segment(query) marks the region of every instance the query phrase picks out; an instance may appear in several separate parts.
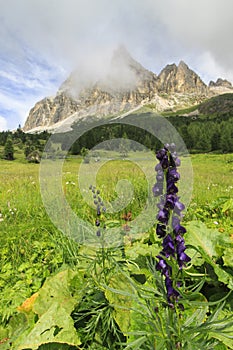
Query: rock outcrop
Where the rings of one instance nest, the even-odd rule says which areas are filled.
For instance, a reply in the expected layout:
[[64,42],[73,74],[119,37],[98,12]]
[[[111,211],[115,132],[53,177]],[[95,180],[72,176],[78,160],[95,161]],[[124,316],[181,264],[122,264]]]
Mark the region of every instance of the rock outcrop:
[[224,79],[218,78],[216,82],[212,81],[210,81],[209,86],[210,87],[223,87],[231,89],[233,88],[231,83],[228,80]]

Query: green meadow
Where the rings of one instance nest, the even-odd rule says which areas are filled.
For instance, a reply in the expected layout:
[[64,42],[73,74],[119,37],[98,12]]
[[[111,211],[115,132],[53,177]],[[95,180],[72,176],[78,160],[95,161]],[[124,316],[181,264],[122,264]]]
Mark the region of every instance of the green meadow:
[[[47,347],[41,331],[41,341],[36,338],[34,347],[24,339],[30,339],[31,331],[38,323],[29,314],[20,311],[20,306],[26,300],[39,291],[49,278],[70,269],[76,272],[84,255],[96,256],[92,251],[84,253],[81,248],[60,232],[51,221],[44,207],[40,190],[40,164],[28,164],[19,150],[15,155],[16,159],[12,161],[0,160],[0,237],[1,241],[0,254],[0,349],[107,349],[110,343],[100,345],[100,339],[94,335],[85,343],[83,333],[79,334],[80,342],[74,336],[69,342],[64,335],[64,342],[59,341],[59,347]],[[96,164],[94,156],[88,164],[84,164],[81,157],[73,156],[64,160],[62,171],[62,186],[64,195],[72,210],[87,223],[94,225],[96,217],[95,209],[91,204],[91,197],[86,189],[86,199],[82,191],[85,186],[92,185],[93,173],[98,170],[95,176],[96,186],[100,189],[103,200],[108,202],[117,201],[118,195],[122,196],[123,203],[119,203],[121,210],[105,215],[106,225],[120,227],[125,224],[124,215],[131,211],[133,219],[137,217],[147,204],[148,192],[155,181],[154,162],[141,152],[134,152],[130,161],[117,155],[105,155],[105,162]],[[233,154],[196,154],[191,156],[193,175],[193,190],[190,195],[190,201],[182,223],[193,233],[203,229],[203,235],[211,234],[224,242],[233,240]],[[229,245],[222,243],[226,250],[216,248],[223,257],[223,261],[216,260],[217,267],[206,260],[205,266],[200,263],[190,270],[190,275],[207,275],[205,283],[209,282],[209,291],[204,296],[209,300],[215,300],[210,290],[215,287],[221,300],[233,286],[231,281],[233,264]],[[158,241],[155,235],[155,224],[147,232],[143,232],[139,239],[134,241],[133,232],[129,232],[125,238],[126,250],[126,258],[134,273],[133,264],[141,269],[140,275],[146,275],[144,261],[140,267],[142,257],[159,252]],[[214,349],[233,349],[233,339],[225,340],[213,333],[212,336],[220,343]],[[136,347],[137,339],[141,339],[140,333],[137,329],[138,338],[130,336],[133,346],[128,349],[148,349],[143,345]],[[228,298],[227,307],[220,313],[227,316],[233,306],[232,300]],[[114,317],[119,329],[126,335],[122,318]],[[228,273],[230,277],[226,280],[217,269],[225,267],[224,274]],[[124,207],[124,195],[131,198]],[[120,187],[126,182],[126,190],[122,192]],[[181,176],[185,177],[185,165],[181,172]],[[210,282],[214,270],[214,284]],[[124,336],[117,341],[126,342]],[[90,339],[95,339],[96,348]],[[113,287],[107,291],[113,294]],[[182,161],[184,165],[187,161],[184,157]],[[156,218],[156,206],[153,211]],[[122,349],[116,346],[111,349]],[[190,244],[194,241],[188,238]],[[96,334],[101,331],[96,329]],[[53,344],[52,340],[47,342]]]

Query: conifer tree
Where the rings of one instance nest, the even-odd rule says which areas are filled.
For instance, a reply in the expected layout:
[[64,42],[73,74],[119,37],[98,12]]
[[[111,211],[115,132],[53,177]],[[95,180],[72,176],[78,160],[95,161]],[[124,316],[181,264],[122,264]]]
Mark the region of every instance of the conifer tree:
[[12,139],[9,135],[8,137],[5,144],[4,151],[4,158],[7,160],[14,160],[14,148]]

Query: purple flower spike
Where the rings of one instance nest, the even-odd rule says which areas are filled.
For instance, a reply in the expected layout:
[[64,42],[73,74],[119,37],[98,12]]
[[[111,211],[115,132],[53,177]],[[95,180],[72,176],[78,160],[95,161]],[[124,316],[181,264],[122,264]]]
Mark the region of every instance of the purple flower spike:
[[156,228],[156,233],[158,237],[163,239],[162,250],[157,258],[159,259],[156,265],[156,269],[161,272],[165,279],[165,284],[167,295],[168,305],[174,307],[174,302],[177,302],[180,294],[173,286],[175,285],[179,288],[177,277],[173,276],[173,271],[168,261],[172,261],[172,265],[176,262],[180,270],[192,259],[185,253],[186,248],[183,236],[186,231],[185,227],[180,224],[180,220],[182,216],[181,212],[185,209],[184,204],[179,201],[178,192],[178,188],[176,185],[180,178],[177,168],[181,163],[175,150],[175,146],[173,143],[167,144],[157,153],[156,157],[160,162],[156,165],[155,169],[157,172],[156,178],[157,182],[152,189],[155,196],[160,196],[160,203],[156,204],[159,210],[157,217],[158,221]]

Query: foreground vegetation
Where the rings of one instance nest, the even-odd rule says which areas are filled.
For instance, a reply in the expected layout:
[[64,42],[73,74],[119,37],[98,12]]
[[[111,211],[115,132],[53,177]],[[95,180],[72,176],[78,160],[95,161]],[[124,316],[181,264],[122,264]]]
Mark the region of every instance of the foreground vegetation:
[[[187,252],[192,258],[192,263],[184,272],[184,310],[175,310],[180,319],[179,324],[175,318],[171,324],[172,313],[165,307],[166,298],[163,292],[161,277],[155,269],[155,258],[161,250],[161,242],[156,236],[154,227],[135,238],[133,230],[124,230],[126,225],[130,227],[129,212],[133,220],[145,206],[147,195],[145,176],[139,165],[121,159],[107,162],[100,169],[97,179],[97,185],[101,192],[103,200],[113,200],[116,195],[114,188],[118,180],[127,177],[132,180],[134,188],[134,198],[123,211],[110,215],[106,213],[102,219],[106,224],[107,228],[122,227],[123,248],[112,247],[105,249],[104,235],[99,240],[100,248],[87,247],[72,242],[55,228],[46,213],[40,196],[39,179],[39,164],[29,164],[24,161],[23,152],[17,151],[14,162],[0,160],[0,236],[1,240],[0,309],[0,349],[164,349],[169,349],[167,340],[175,335],[178,339],[176,348],[193,349],[233,349],[233,325],[225,331],[225,326],[232,314],[233,304],[232,292],[233,287],[232,260],[233,238],[233,187],[232,183],[233,165],[233,154],[222,155],[206,154],[192,155],[192,161],[194,172],[194,189],[192,199],[184,219],[187,230],[185,237],[188,247]],[[65,195],[72,208],[82,219],[93,224],[96,219],[95,209],[89,206],[84,200],[79,188],[77,175],[82,159],[78,157],[66,159],[63,169],[63,186]],[[94,159],[88,164],[84,164],[87,172]],[[157,210],[155,206],[154,216]]]

